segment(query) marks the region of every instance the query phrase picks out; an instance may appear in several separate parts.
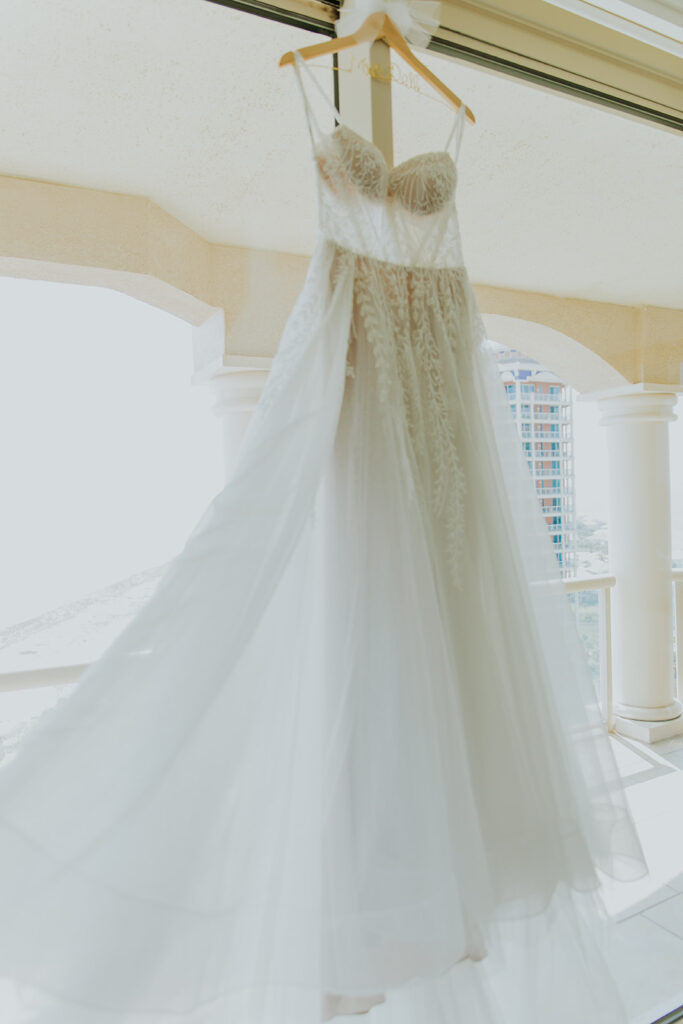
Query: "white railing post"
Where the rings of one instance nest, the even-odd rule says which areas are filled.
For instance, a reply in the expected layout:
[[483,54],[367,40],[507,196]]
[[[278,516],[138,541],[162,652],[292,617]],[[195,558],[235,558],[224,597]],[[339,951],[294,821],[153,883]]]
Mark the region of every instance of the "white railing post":
[[615,723],[613,692],[612,645],[611,590],[615,585],[617,579],[612,576],[572,577],[564,581],[566,594],[578,594],[583,591],[598,590],[598,630],[600,646],[600,661],[599,700],[603,718],[609,731],[613,731]]
[[611,587],[607,586],[599,591],[600,643],[600,672],[603,712],[609,733],[614,729],[615,721],[613,698],[612,651]]
[[673,571],[675,622],[676,675],[677,691],[677,696],[680,701],[683,694],[683,569]]

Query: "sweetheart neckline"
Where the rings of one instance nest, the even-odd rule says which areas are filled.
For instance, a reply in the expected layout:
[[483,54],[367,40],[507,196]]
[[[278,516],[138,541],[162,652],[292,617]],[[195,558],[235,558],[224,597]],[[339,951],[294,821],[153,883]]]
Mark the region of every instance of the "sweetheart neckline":
[[[375,151],[378,155],[387,174],[388,179],[393,174],[414,161],[431,156],[445,156],[448,162],[453,168],[457,176],[457,164],[448,150],[444,149],[420,153],[406,159],[397,164],[393,168],[389,168],[385,155],[375,143],[358,133],[344,122],[340,122],[332,131],[320,134],[320,143],[333,140],[335,133],[341,128],[348,132],[366,146]],[[317,144],[314,148],[318,148]]]

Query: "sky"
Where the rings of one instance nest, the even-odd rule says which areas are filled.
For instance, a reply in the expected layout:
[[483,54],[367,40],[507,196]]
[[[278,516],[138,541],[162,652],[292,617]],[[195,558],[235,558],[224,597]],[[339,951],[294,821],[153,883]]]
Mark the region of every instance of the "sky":
[[109,289],[0,278],[0,306],[2,313],[0,396],[0,629],[76,599],[146,568],[163,564],[179,551],[207,504],[222,485],[220,420],[211,412],[210,386],[192,384],[191,326],[168,314]]
[[[33,617],[173,558],[223,482],[220,424],[211,410],[210,386],[192,384],[191,327],[169,314],[109,289],[0,278],[2,373],[0,377],[0,628]],[[608,522],[605,429],[599,425],[595,403],[575,403],[577,514]],[[683,557],[683,418],[671,425],[675,557]]]

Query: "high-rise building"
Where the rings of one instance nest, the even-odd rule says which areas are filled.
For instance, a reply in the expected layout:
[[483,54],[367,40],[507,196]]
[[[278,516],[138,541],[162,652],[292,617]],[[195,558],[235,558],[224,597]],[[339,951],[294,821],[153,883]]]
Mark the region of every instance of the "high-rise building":
[[573,395],[571,389],[555,375],[536,362],[514,349],[499,347],[496,354],[500,373],[518,429],[556,555],[564,576],[570,576],[576,572],[576,540],[575,485],[573,429]]

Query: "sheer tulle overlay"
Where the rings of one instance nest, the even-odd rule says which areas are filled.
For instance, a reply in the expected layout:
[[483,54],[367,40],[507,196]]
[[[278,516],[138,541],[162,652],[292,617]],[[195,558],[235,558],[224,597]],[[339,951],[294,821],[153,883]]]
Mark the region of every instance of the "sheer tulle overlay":
[[[344,126],[320,133],[300,77],[314,145],[321,229],[302,292],[292,312],[232,480],[211,504],[148,603],[64,701],[37,721],[0,775],[0,996],[8,1024],[315,1024],[365,1011],[372,1024],[624,1023],[628,1014],[603,958],[611,932],[599,892],[601,871],[622,879],[641,877],[645,866],[567,598],[463,261],[454,203],[455,157],[448,150],[415,158],[390,172],[377,149]],[[457,155],[462,129],[462,107],[453,134]]]

